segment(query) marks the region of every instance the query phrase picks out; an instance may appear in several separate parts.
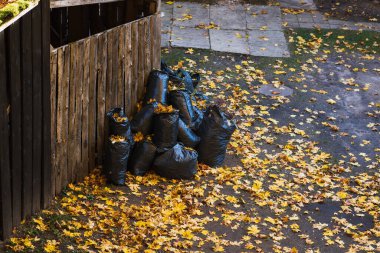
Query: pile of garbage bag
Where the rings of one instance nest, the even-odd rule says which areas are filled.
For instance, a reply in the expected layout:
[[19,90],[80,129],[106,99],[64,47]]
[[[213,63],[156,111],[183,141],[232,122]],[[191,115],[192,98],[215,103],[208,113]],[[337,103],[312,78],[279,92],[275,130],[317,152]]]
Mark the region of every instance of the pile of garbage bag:
[[[153,70],[149,76],[145,95],[142,102],[142,108],[133,117],[130,122],[121,108],[115,108],[107,113],[108,125],[108,139],[105,146],[104,172],[109,181],[114,184],[121,185],[125,184],[125,174],[128,170],[135,175],[142,176],[151,169],[161,176],[172,179],[192,179],[197,172],[198,162],[214,167],[223,165],[226,153],[227,146],[236,127],[235,122],[230,118],[216,105],[210,105],[204,112],[193,104],[193,97],[201,95],[195,91],[200,79],[199,74],[192,74],[182,69],[174,71],[162,62],[160,70]],[[169,80],[172,85],[169,89]]]

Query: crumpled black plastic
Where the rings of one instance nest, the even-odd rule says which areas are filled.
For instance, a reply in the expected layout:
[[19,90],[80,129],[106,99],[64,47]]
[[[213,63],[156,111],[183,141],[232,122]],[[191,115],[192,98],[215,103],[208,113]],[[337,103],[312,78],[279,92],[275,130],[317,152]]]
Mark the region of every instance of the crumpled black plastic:
[[194,115],[195,113],[194,119],[191,124],[190,127],[193,131],[197,132],[203,120],[204,115],[203,111],[198,108],[199,107],[194,106]]
[[155,102],[144,106],[133,118],[131,122],[131,129],[133,133],[141,132],[144,135],[148,135],[152,133],[153,129],[153,119],[154,111],[158,104],[158,103]]
[[200,80],[200,74],[196,73],[194,74],[190,74],[189,72],[182,69],[178,69],[177,71],[174,71],[170,68],[168,66],[164,61],[161,61],[161,70],[166,73],[167,73],[171,81],[178,87],[184,86],[185,89],[191,93],[193,93],[197,86]]
[[191,97],[188,91],[184,90],[174,90],[169,93],[169,101],[171,105],[175,108],[179,110],[180,117],[186,124],[190,126],[193,121],[195,117],[195,114],[194,109],[192,103]]
[[167,100],[168,86],[169,77],[168,74],[158,70],[152,70],[149,75],[147,85],[145,96],[143,102],[145,106],[150,100],[155,101],[162,104],[167,104]]
[[154,114],[153,119],[153,141],[156,146],[161,149],[164,148],[170,148],[174,146],[177,142],[178,132],[179,112],[176,110],[170,113],[164,113]]
[[199,156],[199,161],[212,167],[216,167],[222,165],[225,159],[226,149],[232,135],[236,128],[235,122],[227,118],[227,116],[220,110],[218,106],[213,105],[208,108],[204,114],[204,118],[197,133],[200,135],[201,141],[197,149]]
[[130,156],[128,169],[130,170],[132,174],[140,176],[144,175],[152,166],[153,162],[155,158],[156,152],[157,149],[155,145],[149,141],[144,140],[146,141],[137,142],[134,147],[131,156]]
[[128,160],[131,149],[131,143],[128,141],[116,142],[112,143],[111,139],[108,139],[106,147],[105,158],[103,168],[104,168],[104,172],[108,180],[112,183],[116,185],[125,185],[125,176],[127,171],[128,165]]
[[113,108],[107,113],[108,123],[108,128],[109,136],[112,135],[122,136],[127,138],[130,142],[133,142],[133,137],[131,132],[130,123],[128,119],[124,122],[117,122],[113,116],[116,112],[121,117],[126,117],[126,116],[123,109],[121,108]]
[[167,150],[163,153],[158,155],[154,161],[153,166],[155,172],[161,176],[171,179],[189,179],[193,178],[197,171],[197,159],[198,155],[195,150],[186,149],[182,144],[178,143],[172,148]]
[[184,144],[187,147],[195,148],[199,143],[200,141],[201,140],[199,136],[198,136],[184,123],[182,119],[179,119],[178,130],[178,140]]

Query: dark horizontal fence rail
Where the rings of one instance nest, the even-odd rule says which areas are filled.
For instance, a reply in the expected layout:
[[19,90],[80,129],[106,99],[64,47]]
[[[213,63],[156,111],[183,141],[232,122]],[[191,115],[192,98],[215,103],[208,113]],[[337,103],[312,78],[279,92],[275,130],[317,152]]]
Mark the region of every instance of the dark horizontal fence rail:
[[51,186],[50,121],[50,84],[49,33],[50,13],[48,0],[41,0],[38,6],[0,33],[0,217],[0,239],[9,237],[13,227],[18,225],[22,220],[48,204],[51,198]]

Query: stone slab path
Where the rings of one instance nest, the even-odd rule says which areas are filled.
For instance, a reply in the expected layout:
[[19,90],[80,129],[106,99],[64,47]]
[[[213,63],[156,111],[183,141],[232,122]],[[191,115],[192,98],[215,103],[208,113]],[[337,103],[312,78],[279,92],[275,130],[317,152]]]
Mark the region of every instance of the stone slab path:
[[[240,5],[227,6],[225,5],[212,5],[189,2],[180,2],[172,4],[162,4],[162,47],[182,47],[206,49],[225,52],[245,54],[256,56],[275,57],[290,57],[288,46],[284,33],[284,29],[291,28],[312,28],[380,31],[380,23],[370,22],[357,23],[338,20],[333,19],[329,19],[321,13],[317,11],[313,0],[278,0],[280,6]],[[292,9],[302,9],[302,11],[293,12]]]

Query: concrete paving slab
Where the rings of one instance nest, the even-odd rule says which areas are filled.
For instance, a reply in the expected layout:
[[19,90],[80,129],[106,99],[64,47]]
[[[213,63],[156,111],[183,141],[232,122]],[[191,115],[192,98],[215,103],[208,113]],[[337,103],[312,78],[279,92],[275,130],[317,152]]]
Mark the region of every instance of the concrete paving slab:
[[283,31],[262,31],[255,30],[247,32],[249,36],[248,41],[249,46],[251,55],[259,56],[278,57],[289,57],[290,55],[285,37]]
[[161,5],[161,13],[165,13],[165,16],[170,15],[168,14],[173,15],[173,5],[170,5],[163,3]]
[[301,28],[308,28],[312,29],[317,27],[317,24],[313,23],[314,22],[310,23],[300,23],[302,22],[299,23]]
[[186,47],[191,48],[210,49],[209,31],[207,30],[191,28],[187,27],[183,28],[173,26],[172,30],[171,41],[171,45],[174,47]]
[[279,7],[271,6],[250,6],[246,13],[247,24],[247,28],[253,30],[263,29],[270,30],[282,30],[281,23],[282,23],[281,16],[281,11]]
[[285,8],[302,9],[315,10],[317,9],[315,4],[313,0],[278,0],[279,3],[281,7]]
[[300,24],[298,22],[296,23],[288,23],[287,27],[294,28],[300,28]]
[[244,6],[240,5],[228,5],[230,6],[222,5],[211,5],[210,8],[210,20],[216,24],[222,29],[224,29],[228,30],[233,29],[239,30],[246,29],[246,24],[247,24],[245,16],[245,10]]
[[274,6],[254,5],[247,5],[246,11],[247,15],[248,16],[252,17],[252,18],[257,20],[260,19],[271,20],[275,19],[276,20],[281,19],[281,11],[280,7]]
[[283,21],[291,23],[298,22],[298,20],[297,15],[289,14],[284,14],[282,17]]
[[328,23],[328,18],[319,12],[314,12],[313,14],[312,12],[313,21],[316,23],[322,24],[323,23]]
[[291,96],[293,93],[293,89],[290,88],[286,86],[275,87],[273,84],[267,84],[269,85],[264,85],[262,86],[258,89],[259,93],[263,94],[267,96]]
[[282,22],[280,21],[276,22],[262,21],[258,21],[254,22],[247,22],[248,29],[251,30],[262,30],[277,31],[281,31],[282,29]]
[[[246,31],[244,30],[240,31],[236,30],[210,30],[210,32],[211,50],[218,51],[236,53],[245,54],[249,54],[249,47],[248,42],[246,36]],[[239,36],[236,36],[238,32]]]
[[346,24],[346,22],[341,20],[333,19],[329,19],[328,21],[330,25],[342,25]]
[[209,6],[208,4],[204,4],[185,2],[179,2],[174,4],[173,13],[173,25],[178,26],[190,27],[194,27],[194,28],[201,23],[208,24],[209,24],[210,20]]
[[279,58],[290,57],[290,56],[289,52],[281,50],[277,50],[272,48],[264,47],[258,47],[250,46],[250,55],[254,56],[265,57],[272,57]]
[[296,15],[298,19],[299,23],[310,23],[314,22],[313,17],[314,16],[310,13],[302,13],[297,15]]
[[161,33],[163,34],[167,34],[171,32],[172,28],[172,26],[168,25],[164,26],[163,24],[161,27]]
[[162,33],[161,36],[161,47],[168,48],[166,47],[170,47],[170,33]]
[[314,27],[316,28],[325,29],[329,29],[331,28],[330,24],[326,23],[314,23]]

